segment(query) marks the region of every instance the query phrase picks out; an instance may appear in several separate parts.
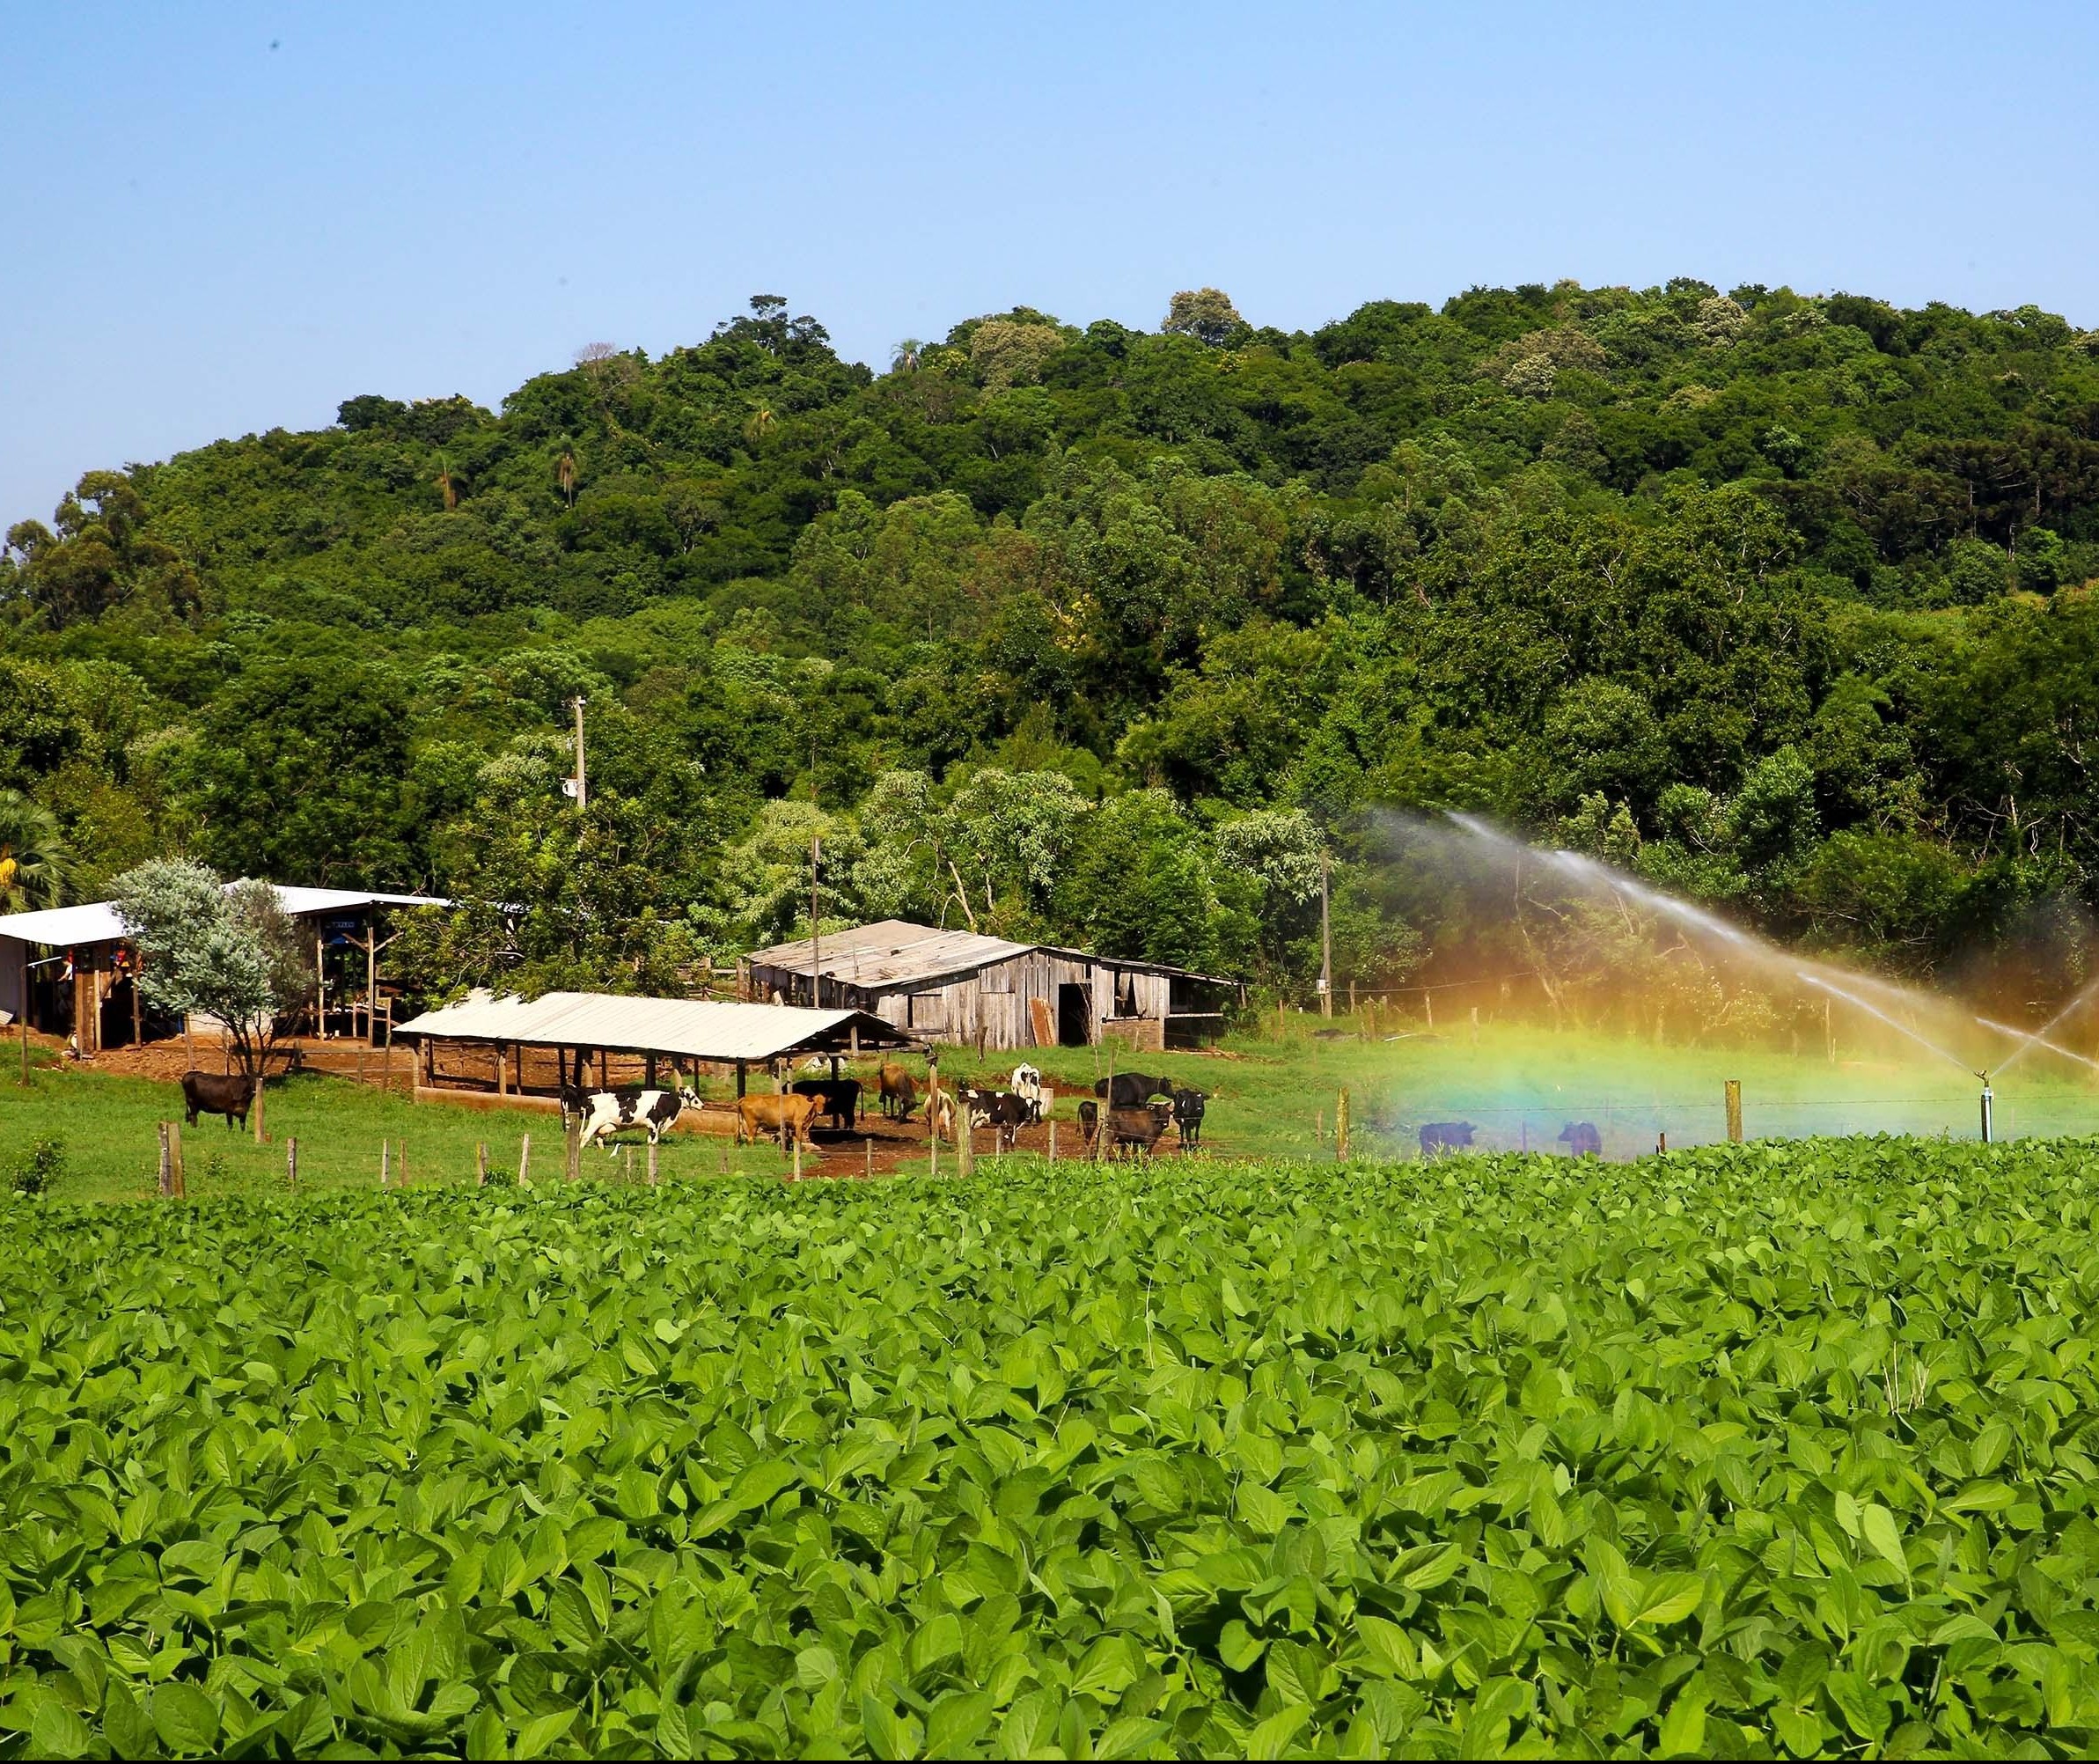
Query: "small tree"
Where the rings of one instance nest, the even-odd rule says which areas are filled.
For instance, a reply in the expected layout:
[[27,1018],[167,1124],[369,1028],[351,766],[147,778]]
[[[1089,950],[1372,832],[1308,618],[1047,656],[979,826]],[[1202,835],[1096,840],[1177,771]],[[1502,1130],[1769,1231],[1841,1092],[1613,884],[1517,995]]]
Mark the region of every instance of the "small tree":
[[1178,291],[1171,298],[1169,312],[1160,327],[1163,334],[1190,336],[1208,347],[1222,347],[1245,323],[1228,295],[1215,287],[1206,287],[1199,290]]
[[224,888],[210,870],[191,861],[157,858],[117,877],[113,886],[115,905],[141,959],[140,985],[147,999],[166,1011],[216,1017],[226,1028],[239,1067],[256,1084],[253,1126],[258,1142],[265,1138],[263,1084],[268,1056],[288,1017],[312,996],[314,979],[311,951],[270,884],[250,880]]

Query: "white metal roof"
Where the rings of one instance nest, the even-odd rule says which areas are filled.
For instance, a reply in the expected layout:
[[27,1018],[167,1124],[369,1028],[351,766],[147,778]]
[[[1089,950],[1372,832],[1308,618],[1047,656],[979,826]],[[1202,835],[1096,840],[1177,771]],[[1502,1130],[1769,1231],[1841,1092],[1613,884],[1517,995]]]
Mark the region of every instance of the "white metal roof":
[[[69,946],[122,939],[128,933],[114,902],[98,902],[0,915],[0,937],[51,946]],[[355,910],[374,905],[414,906],[447,906],[450,900],[438,897],[273,885],[286,912],[297,918]]]
[[868,1012],[721,1001],[692,1001],[595,993],[554,992],[532,1000],[478,990],[459,1003],[423,1013],[395,1027],[396,1035],[672,1054],[712,1062],[763,1062],[797,1052],[843,1047],[855,1029],[862,1046],[876,1047],[915,1045],[915,1040]]

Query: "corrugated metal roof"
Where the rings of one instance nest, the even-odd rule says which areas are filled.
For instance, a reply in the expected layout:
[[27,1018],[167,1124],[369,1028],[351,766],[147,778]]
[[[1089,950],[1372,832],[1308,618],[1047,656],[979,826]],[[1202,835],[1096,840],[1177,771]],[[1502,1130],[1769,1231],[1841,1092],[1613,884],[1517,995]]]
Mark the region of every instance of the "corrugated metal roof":
[[[0,915],[0,937],[53,946],[82,944],[121,939],[127,933],[114,902],[98,902]],[[376,904],[402,906],[447,906],[450,900],[437,897],[274,885],[286,912],[294,916],[312,916],[326,913],[352,911]]]
[[[1038,951],[1061,957],[1129,970],[1184,977],[1222,986],[1235,986],[1238,982],[1167,964],[1102,955],[1046,944],[1019,944],[969,931],[944,930],[892,919],[824,935],[819,956],[824,977],[873,990],[950,979]],[[807,975],[812,955],[809,939],[753,952],[746,959],[755,966],[776,967]]]
[[716,1001],[690,1001],[593,993],[556,992],[530,1001],[479,990],[459,1003],[422,1014],[395,1027],[395,1034],[681,1055],[696,1060],[763,1062],[808,1049],[842,1046],[856,1028],[862,1046],[873,1047],[915,1045],[915,1040],[867,1012]]
[[[965,974],[1028,953],[1032,947],[965,930],[948,930],[891,919],[824,936],[819,954],[824,974],[848,984],[875,989]],[[749,959],[753,964],[808,974],[812,955],[809,939],[753,953]]]

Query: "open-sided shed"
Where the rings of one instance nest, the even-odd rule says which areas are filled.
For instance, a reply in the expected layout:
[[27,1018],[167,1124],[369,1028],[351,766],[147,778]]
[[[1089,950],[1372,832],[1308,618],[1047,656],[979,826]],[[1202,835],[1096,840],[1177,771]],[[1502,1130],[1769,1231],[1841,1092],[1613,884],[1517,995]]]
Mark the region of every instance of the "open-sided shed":
[[892,1026],[928,1040],[1003,1049],[1096,1044],[1106,1033],[1149,1047],[1198,1046],[1223,1027],[1225,1004],[1242,991],[1237,983],[1173,966],[888,920],[755,952],[742,963],[741,989],[745,997],[856,1007],[879,1016]]
[[[75,1036],[81,1054],[180,1030],[180,1024],[158,1024],[138,996],[122,920],[114,902],[93,902],[0,915],[0,1009],[11,1023],[26,1018],[38,1030]],[[449,905],[439,897],[273,884],[284,910],[312,933],[319,987],[313,1011],[316,1025],[325,1029],[332,1017],[338,1026],[369,1034],[383,1004],[379,955],[388,940],[380,934],[380,918],[391,908]]]
[[663,1063],[735,1071],[738,1096],[745,1092],[750,1069],[773,1069],[782,1062],[814,1055],[840,1059],[873,1052],[921,1047],[921,1040],[862,1011],[573,992],[553,992],[532,1000],[484,991],[396,1025],[395,1035],[417,1044],[417,1088],[520,1098],[551,1097],[564,1084],[657,1083]]

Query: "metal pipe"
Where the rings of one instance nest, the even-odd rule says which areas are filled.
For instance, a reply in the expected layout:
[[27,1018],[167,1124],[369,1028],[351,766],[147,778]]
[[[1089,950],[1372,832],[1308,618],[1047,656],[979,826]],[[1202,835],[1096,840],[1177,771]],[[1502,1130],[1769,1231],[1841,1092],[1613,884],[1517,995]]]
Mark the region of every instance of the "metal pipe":
[[1993,1095],[1986,1077],[1979,1097],[1980,1130],[1982,1143],[1993,1143]]

